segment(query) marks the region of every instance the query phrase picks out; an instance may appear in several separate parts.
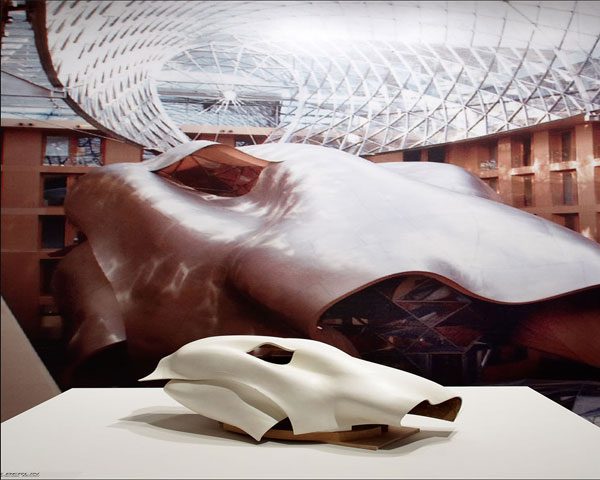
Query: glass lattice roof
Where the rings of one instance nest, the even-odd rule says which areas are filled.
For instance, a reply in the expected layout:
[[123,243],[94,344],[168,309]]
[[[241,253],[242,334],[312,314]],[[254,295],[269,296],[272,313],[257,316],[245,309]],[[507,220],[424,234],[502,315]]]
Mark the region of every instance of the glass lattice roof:
[[35,35],[44,35],[46,67],[54,87],[64,87],[68,101],[80,115],[127,139],[160,150],[187,140],[177,126],[186,124],[265,127],[270,133],[268,141],[322,144],[357,154],[369,154],[471,138],[600,110],[600,2],[588,1],[349,2],[261,1],[246,2],[158,1],[55,1],[45,4],[46,36],[38,24]]

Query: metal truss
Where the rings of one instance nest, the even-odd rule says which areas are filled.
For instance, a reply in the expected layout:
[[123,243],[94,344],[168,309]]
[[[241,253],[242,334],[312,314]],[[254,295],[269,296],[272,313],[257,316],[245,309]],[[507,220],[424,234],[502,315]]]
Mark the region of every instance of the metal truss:
[[188,140],[177,126],[184,123],[262,126],[274,128],[268,141],[321,144],[360,155],[444,143],[524,127],[600,109],[600,1],[539,2],[531,1],[439,2],[372,2],[112,1],[55,1],[38,4],[34,24],[43,64],[54,86],[64,88],[76,112],[114,133],[149,148],[163,150]]

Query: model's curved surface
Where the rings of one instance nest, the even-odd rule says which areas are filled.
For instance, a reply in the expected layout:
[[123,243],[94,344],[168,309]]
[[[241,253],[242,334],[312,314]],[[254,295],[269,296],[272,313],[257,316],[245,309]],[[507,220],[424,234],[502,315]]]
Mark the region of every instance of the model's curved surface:
[[[484,197],[485,188],[473,189],[473,178],[465,172],[464,179],[447,188],[402,173],[403,167],[384,167],[340,151],[317,146],[290,144],[255,146],[239,149],[199,142],[197,151],[185,150],[158,160],[153,164],[120,164],[100,168],[82,177],[65,201],[68,219],[86,234],[94,258],[114,291],[132,354],[149,365],[194,339],[222,334],[263,334],[279,336],[301,336],[325,341],[346,351],[357,353],[347,338],[334,329],[318,325],[318,319],[328,307],[356,291],[388,277],[421,272],[471,296],[502,304],[535,302],[600,285],[600,246],[580,235],[548,221]],[[205,168],[221,160],[237,171],[237,183],[218,169]],[[200,178],[197,185],[220,185],[220,194],[206,193],[193,188],[186,181]],[[253,183],[241,174],[245,168],[257,173]],[[68,256],[59,270],[84,268],[78,265],[68,266]],[[60,303],[79,301],[77,296],[64,295]],[[185,177],[173,178],[179,167],[187,171]],[[441,169],[427,165],[429,171]]]
[[[197,413],[239,427],[259,441],[270,428],[289,417],[294,434],[321,432],[347,431],[356,425],[377,424],[401,427],[401,417],[410,412],[451,420],[455,419],[461,404],[460,398],[439,384],[409,373],[355,358],[338,349],[324,343],[306,339],[259,336],[222,336],[206,338],[189,343],[160,361],[155,371],[141,380],[171,379],[164,390],[176,400]],[[251,354],[258,348],[273,347],[289,353],[291,357],[284,364],[274,363]],[[427,413],[421,404],[431,404],[434,408]]]

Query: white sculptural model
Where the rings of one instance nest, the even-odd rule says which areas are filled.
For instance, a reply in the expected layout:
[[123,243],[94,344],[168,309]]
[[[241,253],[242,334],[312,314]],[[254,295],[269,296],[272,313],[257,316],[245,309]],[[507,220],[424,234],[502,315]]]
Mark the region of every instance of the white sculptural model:
[[[306,339],[240,335],[208,337],[189,343],[160,361],[155,371],[141,380],[171,379],[164,388],[170,396],[185,406],[202,415],[239,428],[257,440],[282,420],[289,418],[294,436],[315,432],[335,432],[348,431],[359,425],[383,425],[400,427],[402,416],[410,413],[454,421],[462,400],[443,386],[413,374],[353,357],[328,344]],[[289,352],[284,364],[272,362],[255,356],[269,348],[275,348],[280,352]]]

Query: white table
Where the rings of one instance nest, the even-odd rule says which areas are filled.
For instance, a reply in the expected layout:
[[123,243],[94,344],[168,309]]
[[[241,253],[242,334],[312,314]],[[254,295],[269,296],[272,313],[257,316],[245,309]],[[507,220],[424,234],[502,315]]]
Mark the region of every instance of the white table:
[[455,391],[463,397],[463,409],[454,423],[410,415],[405,417],[403,424],[422,428],[421,432],[398,443],[395,448],[373,451],[330,445],[273,441],[255,442],[251,439],[221,430],[216,422],[191,412],[171,399],[160,389],[72,389],[2,424],[1,459],[3,478],[8,478],[6,472],[34,474],[35,478],[468,478],[600,478],[600,429],[527,387],[455,387]]

